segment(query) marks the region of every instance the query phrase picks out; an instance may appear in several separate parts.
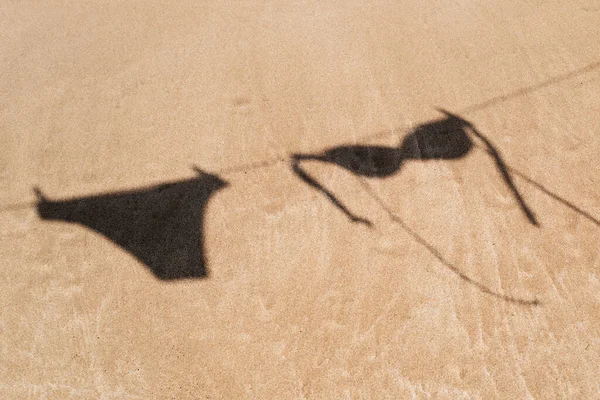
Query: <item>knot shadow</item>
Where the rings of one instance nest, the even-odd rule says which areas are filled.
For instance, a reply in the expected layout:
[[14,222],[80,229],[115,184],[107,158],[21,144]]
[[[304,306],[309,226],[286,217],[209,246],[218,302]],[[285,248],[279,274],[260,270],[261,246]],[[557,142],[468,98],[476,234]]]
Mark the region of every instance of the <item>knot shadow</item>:
[[38,198],[36,206],[38,214],[43,220],[53,220],[79,224],[99,233],[132,255],[149,268],[155,277],[162,280],[171,280],[189,278],[205,278],[207,274],[203,232],[204,218],[208,202],[216,192],[226,187],[228,183],[217,176],[197,170],[198,176],[191,179],[165,183],[140,189],[103,194],[58,201],[49,200],[38,187],[34,189]]

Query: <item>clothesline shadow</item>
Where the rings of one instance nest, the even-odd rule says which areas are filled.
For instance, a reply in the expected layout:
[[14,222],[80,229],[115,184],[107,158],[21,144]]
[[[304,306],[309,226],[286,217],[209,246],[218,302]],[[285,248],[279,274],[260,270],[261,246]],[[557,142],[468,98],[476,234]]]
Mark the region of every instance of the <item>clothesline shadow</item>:
[[204,250],[204,216],[211,197],[218,191],[226,187],[228,183],[217,176],[196,169],[198,176],[191,179],[170,182],[140,189],[89,196],[57,201],[50,200],[38,187],[34,189],[38,198],[36,206],[39,218],[78,224],[101,234],[135,257],[151,271],[156,278],[163,280],[170,280],[190,278],[203,278],[208,275]]
[[538,220],[517,188],[501,155],[492,143],[467,120],[443,110],[439,109],[446,117],[418,126],[406,136],[400,145],[396,147],[357,145],[335,147],[316,154],[294,154],[290,157],[292,170],[303,181],[327,197],[332,204],[342,212],[353,222],[373,226],[371,221],[355,214],[335,195],[302,167],[302,162],[315,161],[336,165],[358,176],[383,179],[399,173],[404,162],[412,160],[426,161],[431,160],[458,160],[469,154],[474,146],[474,142],[469,133],[483,143],[485,149],[493,160],[505,184],[512,194],[524,215],[532,225],[539,226]]

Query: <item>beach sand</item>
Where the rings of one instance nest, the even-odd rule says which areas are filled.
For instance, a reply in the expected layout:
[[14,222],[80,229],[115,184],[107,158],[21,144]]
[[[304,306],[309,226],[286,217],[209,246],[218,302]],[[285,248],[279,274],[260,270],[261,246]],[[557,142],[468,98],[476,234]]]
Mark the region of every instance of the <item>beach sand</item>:
[[[0,7],[0,395],[4,399],[512,399],[600,399],[600,8],[595,1],[319,1],[44,1],[5,1]],[[420,136],[436,141],[443,133],[462,140],[460,148],[442,144],[442,156],[430,155]],[[371,165],[356,164],[364,152]]]

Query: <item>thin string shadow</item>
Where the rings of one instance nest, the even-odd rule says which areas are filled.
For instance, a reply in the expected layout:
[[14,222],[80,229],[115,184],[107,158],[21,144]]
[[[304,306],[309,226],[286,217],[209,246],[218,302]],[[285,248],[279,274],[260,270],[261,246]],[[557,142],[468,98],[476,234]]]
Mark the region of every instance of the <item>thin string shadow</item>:
[[[578,69],[554,76],[548,79],[489,99],[480,103],[471,105],[459,111],[460,114],[466,114],[479,111],[535,92],[539,90],[547,88],[553,85],[591,73],[600,68],[600,61],[596,61]],[[216,172],[222,175],[243,173],[254,170],[270,167],[274,165],[286,162],[287,160],[285,155],[280,155],[260,161],[248,163],[222,169]],[[9,204],[0,206],[0,212],[9,212],[17,210],[26,209],[36,205],[32,202],[21,202],[19,203]],[[362,137],[358,140],[362,142],[378,138],[387,137],[396,134],[398,130],[371,133]],[[566,205],[565,203],[570,203],[547,189],[543,189],[545,193]],[[531,179],[525,178],[541,190],[540,185]],[[590,217],[592,221],[598,221],[596,218]],[[581,210],[574,206],[574,211]],[[515,171],[511,167],[510,171]]]
[[76,223],[100,233],[142,262],[158,279],[167,280],[190,278],[202,278],[208,276],[204,251],[204,217],[209,200],[218,191],[226,187],[228,183],[217,176],[197,170],[198,176],[191,179],[172,182],[135,190],[104,194],[59,201],[49,200],[38,187],[34,189],[38,198],[37,211],[41,219]]
[[335,147],[316,154],[294,154],[290,157],[292,170],[303,181],[327,197],[331,203],[348,217],[353,222],[373,226],[371,221],[355,214],[339,199],[303,168],[301,163],[307,161],[316,161],[336,165],[358,176],[385,179],[399,172],[403,163],[409,160],[456,160],[464,157],[474,148],[474,143],[470,136],[469,132],[484,143],[484,147],[493,160],[504,182],[519,205],[522,212],[532,225],[539,226],[539,222],[514,183],[507,167],[499,152],[491,142],[469,122],[460,117],[443,110],[439,109],[446,117],[419,126],[408,135],[404,139],[398,147],[355,145]]
[[516,176],[520,178],[553,199],[577,213],[596,225],[596,226],[600,227],[600,220],[592,216],[591,214],[562,197],[551,191],[544,186],[534,180],[530,178],[526,175],[514,168],[510,168],[511,173]]
[[437,249],[425,239],[411,228],[397,215],[389,207],[373,190],[363,179],[359,178],[359,181],[369,196],[376,201],[381,208],[387,213],[391,220],[397,224],[418,243],[439,261],[443,265],[465,282],[472,285],[482,292],[507,302],[525,306],[537,306],[542,304],[537,298],[532,300],[519,298],[497,292],[493,290],[464,273],[457,267],[441,255]]

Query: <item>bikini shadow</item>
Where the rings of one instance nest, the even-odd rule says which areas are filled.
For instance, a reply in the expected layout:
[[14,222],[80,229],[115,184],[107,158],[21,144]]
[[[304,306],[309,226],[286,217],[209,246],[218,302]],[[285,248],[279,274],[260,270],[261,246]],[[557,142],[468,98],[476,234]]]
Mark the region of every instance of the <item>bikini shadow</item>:
[[[408,161],[447,160],[458,160],[469,154],[475,146],[474,137],[483,142],[483,147],[493,160],[504,182],[515,198],[527,220],[533,225],[540,226],[534,214],[528,206],[515,185],[507,167],[499,152],[491,142],[469,122],[444,110],[440,110],[446,117],[419,126],[406,136],[398,147],[373,146],[360,145],[335,147],[318,154],[295,154],[291,156],[291,167],[295,174],[306,183],[325,195],[329,200],[353,222],[372,226],[371,221],[358,216],[351,211],[331,192],[303,169],[301,163],[305,161],[316,161],[336,165],[359,177],[367,177],[384,179],[399,172],[403,163]],[[474,286],[482,292],[508,302],[526,306],[537,306],[541,304],[538,299],[522,299],[497,292],[470,277],[449,261],[431,244],[411,228],[401,219],[377,196],[363,179],[359,180],[369,195],[388,213],[393,221],[398,224],[417,242],[447,268],[464,281]]]
[[37,212],[42,219],[76,223],[98,232],[128,252],[149,268],[158,279],[169,280],[192,278],[203,278],[207,276],[206,258],[204,253],[203,234],[204,216],[211,197],[229,184],[217,176],[197,170],[198,176],[192,179],[166,183],[141,189],[77,198],[61,201],[50,201],[37,187],[35,190],[38,197]]
[[487,152],[493,160],[504,182],[509,189],[519,205],[523,213],[532,225],[540,226],[533,212],[528,206],[514,183],[507,167],[495,146],[469,122],[460,117],[443,110],[437,109],[446,117],[419,126],[406,136],[402,143],[397,147],[356,145],[335,147],[318,154],[292,154],[291,159],[291,167],[295,174],[306,183],[323,194],[341,211],[353,222],[372,226],[372,222],[355,214],[340,200],[330,191],[304,170],[300,164],[304,161],[318,161],[339,166],[358,176],[376,178],[386,178],[399,172],[404,162],[412,160],[426,161],[431,160],[455,160],[465,157],[474,147],[472,136],[482,141]]

